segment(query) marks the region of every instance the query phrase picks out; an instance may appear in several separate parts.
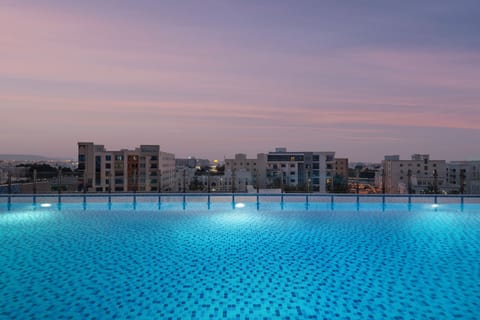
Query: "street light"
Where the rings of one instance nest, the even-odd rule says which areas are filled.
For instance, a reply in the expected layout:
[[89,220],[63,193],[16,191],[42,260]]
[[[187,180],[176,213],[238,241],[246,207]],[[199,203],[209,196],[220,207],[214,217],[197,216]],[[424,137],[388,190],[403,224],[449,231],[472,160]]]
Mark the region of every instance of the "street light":
[[183,193],[186,193],[186,168],[184,168],[183,171]]
[[162,173],[160,168],[158,171],[158,192],[161,193],[162,191]]

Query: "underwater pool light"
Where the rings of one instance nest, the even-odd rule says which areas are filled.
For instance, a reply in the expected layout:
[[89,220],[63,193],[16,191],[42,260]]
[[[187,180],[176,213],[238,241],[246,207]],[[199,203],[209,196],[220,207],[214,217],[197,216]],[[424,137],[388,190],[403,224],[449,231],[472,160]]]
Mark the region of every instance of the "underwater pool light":
[[432,208],[437,208],[440,206],[437,204],[432,204]]
[[237,203],[236,205],[235,203],[235,208],[244,208],[245,206],[245,204],[243,203]]
[[50,207],[53,206],[49,203],[42,203],[40,206],[44,208]]

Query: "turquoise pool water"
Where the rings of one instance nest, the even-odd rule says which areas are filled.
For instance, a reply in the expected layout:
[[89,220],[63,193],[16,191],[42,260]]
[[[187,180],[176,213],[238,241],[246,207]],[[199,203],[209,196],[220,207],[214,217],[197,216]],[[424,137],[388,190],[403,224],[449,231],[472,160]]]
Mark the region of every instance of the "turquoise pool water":
[[232,209],[232,203],[213,204],[208,211],[203,203],[189,203],[185,209],[178,203],[163,204],[160,210],[155,203],[139,204],[133,211],[131,203],[115,203],[110,207],[100,204],[90,204],[84,209],[81,204],[64,204],[45,207],[14,203],[8,211],[4,205],[0,210],[0,319],[316,319],[480,319],[480,206],[466,205],[462,211],[458,205],[439,205],[416,204],[407,209],[406,205],[389,205],[385,210],[378,204],[363,204],[358,208],[351,204],[340,204],[333,210],[326,204],[291,203],[280,208],[278,204],[262,204],[258,209],[254,203],[246,203],[246,207]]

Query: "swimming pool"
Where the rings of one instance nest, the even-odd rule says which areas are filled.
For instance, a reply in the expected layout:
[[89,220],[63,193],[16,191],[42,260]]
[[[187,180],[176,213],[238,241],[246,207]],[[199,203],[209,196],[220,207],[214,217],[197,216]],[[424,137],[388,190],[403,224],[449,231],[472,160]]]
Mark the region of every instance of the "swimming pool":
[[300,195],[298,201],[268,202],[244,201],[239,197],[232,201],[179,201],[132,201],[128,197],[88,199],[86,204],[81,198],[70,202],[66,198],[59,202],[51,197],[37,197],[33,205],[30,198],[0,204],[0,318],[116,319],[204,319],[209,318],[248,319],[444,319],[453,318],[476,319],[480,318],[480,205],[470,203],[410,203],[406,201],[356,203],[355,198],[345,202],[305,202]]

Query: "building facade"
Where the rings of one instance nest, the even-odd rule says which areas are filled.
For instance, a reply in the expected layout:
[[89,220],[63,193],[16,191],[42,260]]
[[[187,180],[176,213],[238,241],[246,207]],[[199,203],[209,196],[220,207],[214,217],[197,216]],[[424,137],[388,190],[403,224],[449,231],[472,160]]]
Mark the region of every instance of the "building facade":
[[480,161],[454,161],[446,164],[446,180],[447,190],[449,193],[468,194],[480,194]]
[[348,178],[349,174],[349,168],[348,159],[346,158],[335,158],[335,175],[337,175],[343,177]]
[[225,181],[221,181],[224,189],[229,187],[237,190],[246,190],[246,186],[249,185],[260,188],[266,188],[267,184],[266,176],[267,160],[267,156],[263,153],[259,153],[256,158],[249,158],[244,154],[236,154],[234,159],[224,159],[225,169]]
[[209,167],[210,165],[210,160],[206,159],[197,159],[194,157],[191,157],[187,158],[177,158],[175,159],[176,167],[179,168],[187,167],[188,168],[200,168]]
[[388,156],[382,162],[383,168],[381,178],[381,187],[384,192],[392,194],[427,193],[440,193],[447,188],[445,178],[446,160],[430,160],[429,154],[413,154],[411,160],[400,160],[398,156]]
[[270,187],[279,187],[286,190],[294,190],[310,192],[326,192],[328,182],[335,174],[335,152],[290,152],[283,148],[277,148],[275,152],[269,152],[267,155],[267,180]]
[[124,149],[116,151],[107,151],[103,145],[96,145],[92,142],[78,142],[78,171],[80,172],[79,185],[79,190],[94,192],[148,192],[171,191],[175,185],[175,158],[173,154],[161,151],[159,145],[142,145],[138,148],[131,150]]

